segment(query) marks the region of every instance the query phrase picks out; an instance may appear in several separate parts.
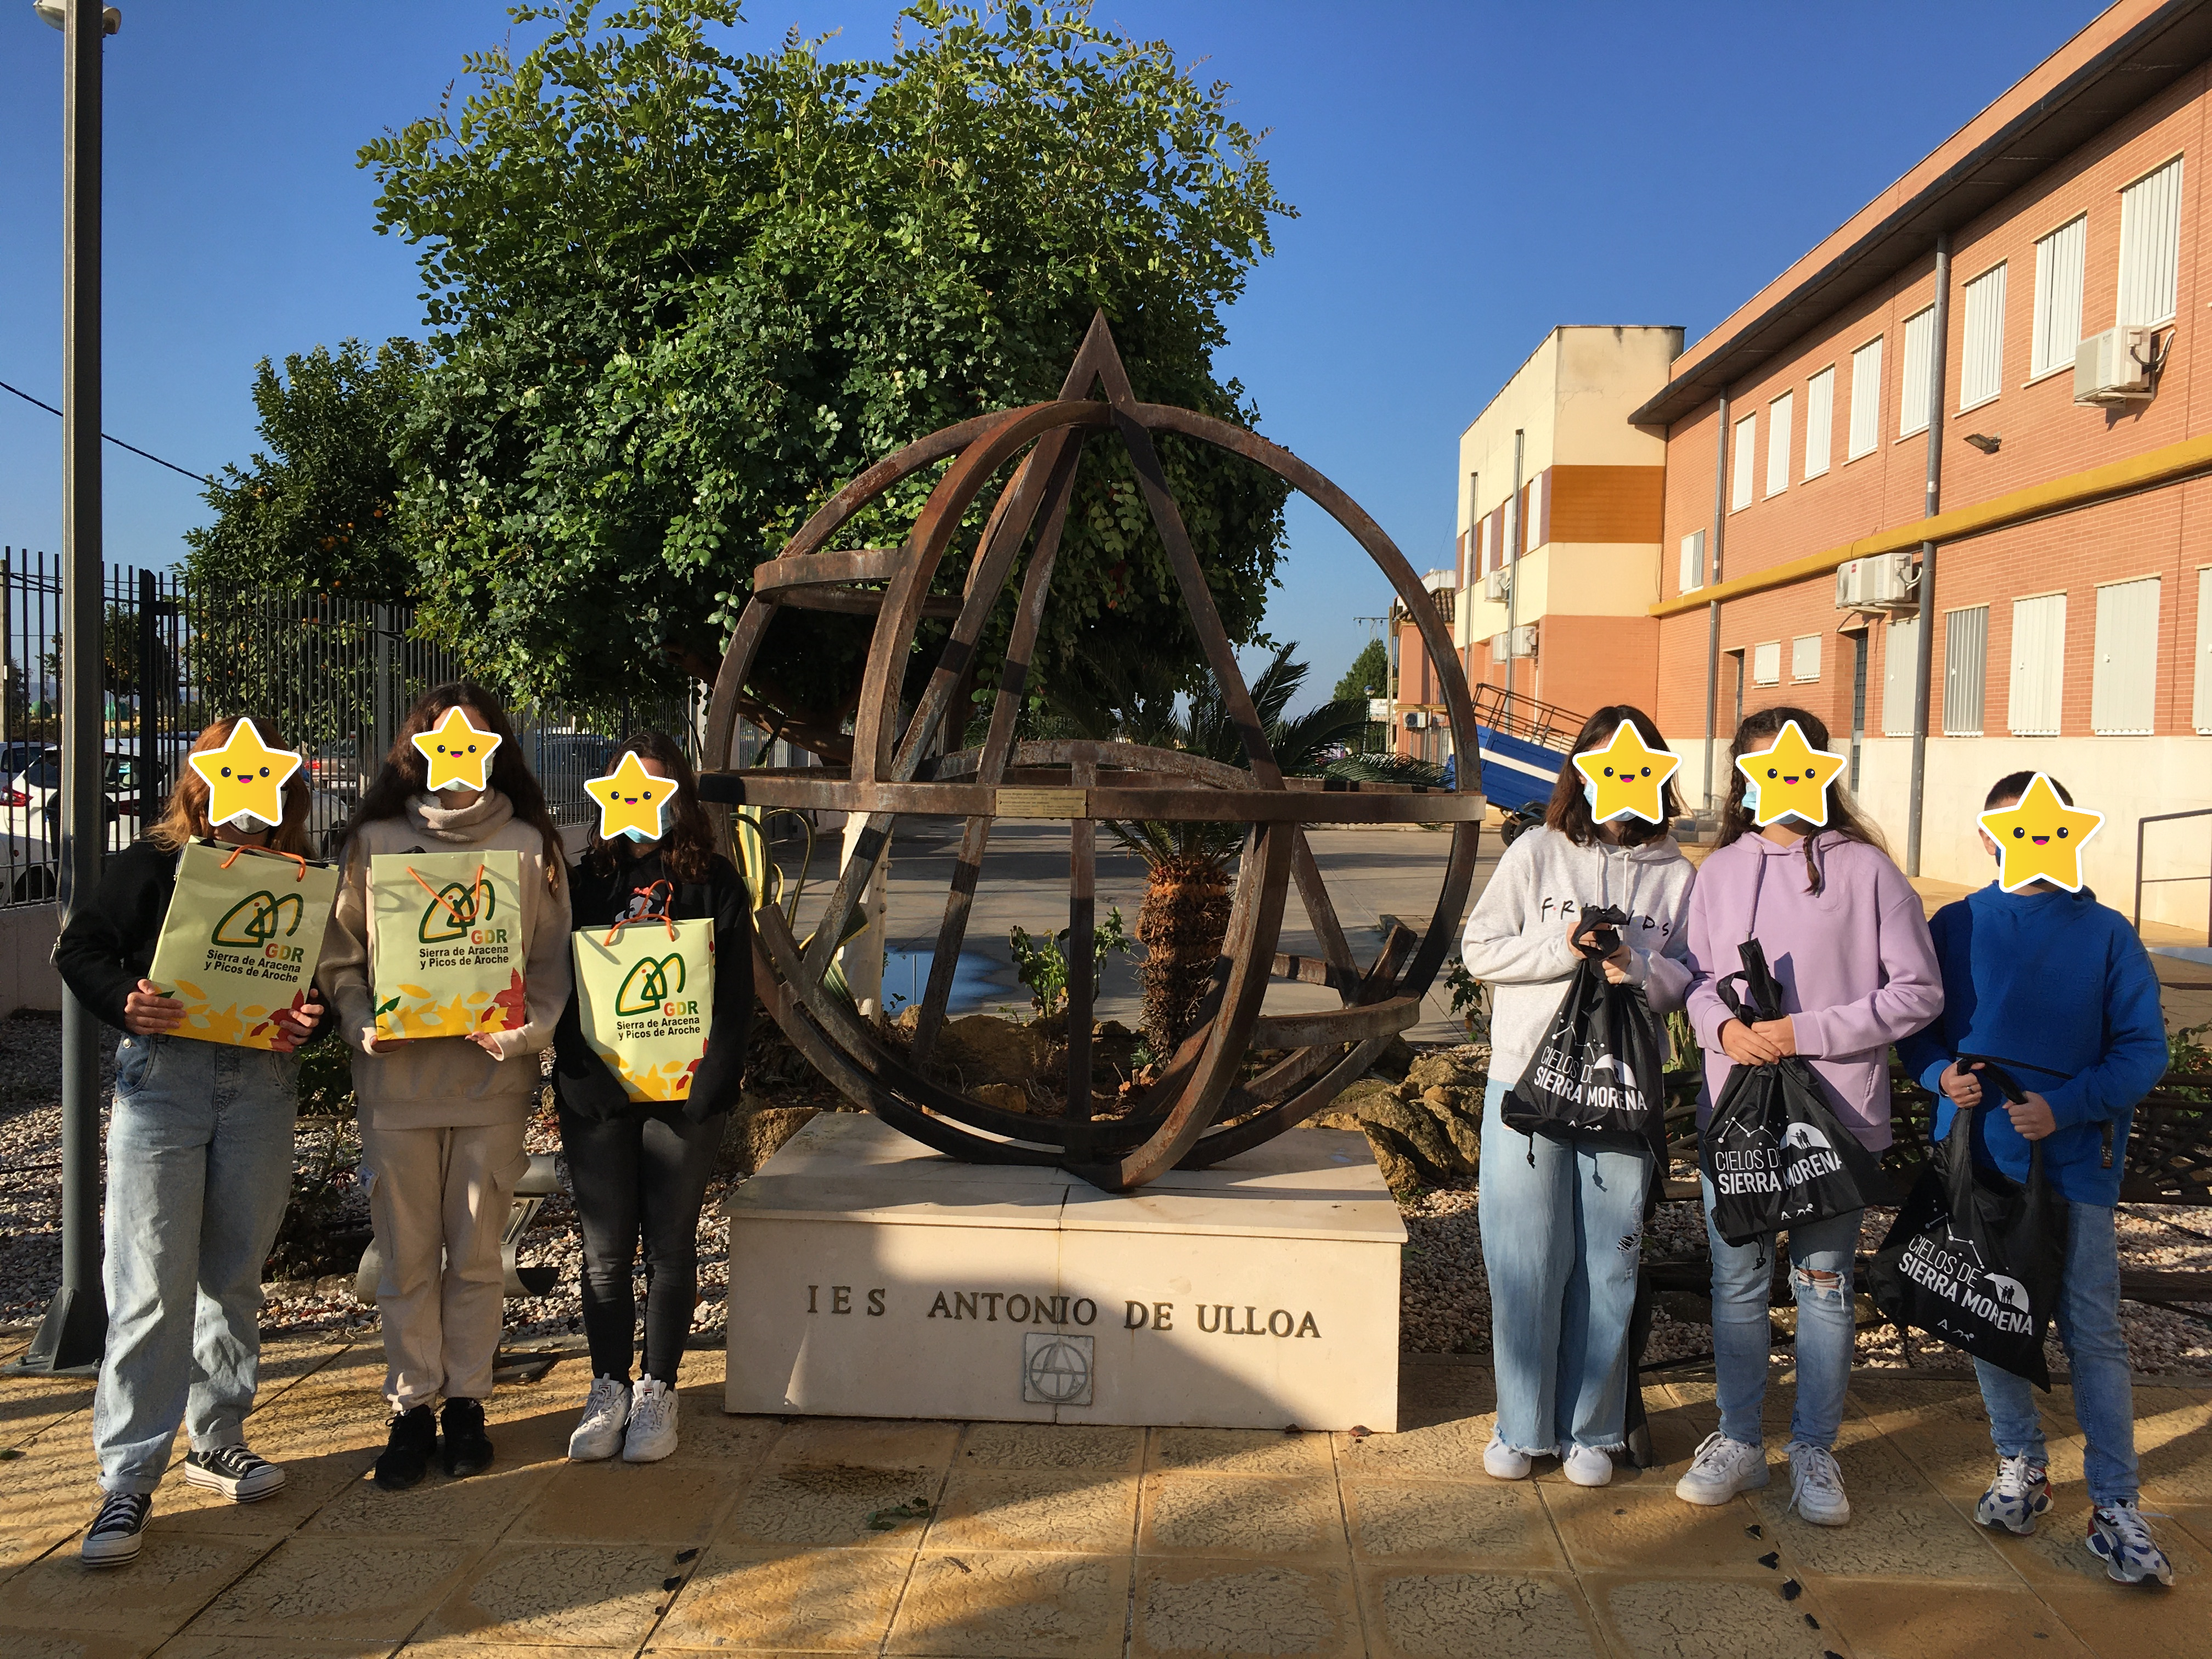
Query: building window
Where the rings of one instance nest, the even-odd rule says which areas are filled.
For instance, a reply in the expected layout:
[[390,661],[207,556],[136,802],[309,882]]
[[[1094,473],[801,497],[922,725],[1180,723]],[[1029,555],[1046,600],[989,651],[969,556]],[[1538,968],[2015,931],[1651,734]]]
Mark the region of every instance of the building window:
[[1886,629],[1882,717],[1882,729],[1885,736],[1910,736],[1913,730],[1919,623],[1917,617],[1889,622]]
[[1962,412],[1998,397],[2002,388],[2002,354],[2007,266],[2002,263],[1964,285],[1964,336],[1960,407]]
[[1934,308],[1932,305],[1908,318],[1905,323],[1899,437],[1903,438],[1924,431],[1929,423],[1934,384]]
[[1753,684],[1770,685],[1778,684],[1780,677],[1780,645],[1778,641],[1755,644],[1752,655],[1752,678]]
[[1831,465],[1834,374],[1832,365],[1820,371],[1808,380],[1803,478],[1809,479],[1826,473]]
[[1792,641],[1791,659],[1791,678],[1794,682],[1803,683],[1818,681],[1820,672],[1822,635],[1814,634],[1796,637]]
[[2160,578],[2151,577],[2099,586],[2091,714],[2092,730],[2100,735],[2144,735],[2152,732],[2154,716],[2156,659]]
[[1765,494],[1770,497],[1783,492],[1788,486],[1794,409],[1794,392],[1785,392],[1770,404],[1766,474]]
[[2192,724],[2198,733],[2212,733],[2212,566],[2198,570],[2196,649]]
[[1880,395],[1882,365],[1882,340],[1879,337],[1853,352],[1850,414],[1847,462],[1873,452],[1878,444]]
[[1680,546],[1679,581],[1680,590],[1685,593],[1705,586],[1705,532],[1701,530],[1682,537]]
[[2067,609],[2066,594],[2057,593],[2017,600],[2014,603],[2008,701],[2008,726],[2014,735],[2057,736],[2060,731]]
[[1942,732],[1948,736],[1982,736],[1985,700],[1986,655],[1989,611],[1986,605],[1951,611],[1945,617],[1945,669],[1942,709]]
[[2031,376],[2035,378],[2073,364],[2080,340],[2086,222],[2083,215],[2036,242],[2036,270]]
[[2178,281],[2182,161],[2179,156],[2122,191],[2121,244],[2117,324],[2160,325],[2174,320]]
[[1753,472],[1755,455],[1756,413],[1741,418],[1734,425],[1731,460],[1732,474],[1731,511],[1741,511],[1751,505],[1754,495]]

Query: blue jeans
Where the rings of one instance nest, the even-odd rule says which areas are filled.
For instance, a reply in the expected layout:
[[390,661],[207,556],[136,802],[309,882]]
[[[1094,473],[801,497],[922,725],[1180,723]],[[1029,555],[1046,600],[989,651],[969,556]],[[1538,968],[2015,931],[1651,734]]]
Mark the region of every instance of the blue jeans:
[[[2068,1202],[2069,1239],[2055,1320],[2071,1365],[2075,1413],[2086,1442],[2085,1476],[2093,1503],[2100,1506],[2135,1501],[2138,1495],[2137,1463],[2133,1435],[2130,1359],[2118,1313],[2119,1275],[2112,1206]],[[1975,1363],[1996,1444],[2001,1455],[2046,1461],[2045,1443],[2033,1387],[2027,1381],[1978,1359]]]
[[1507,1446],[1532,1455],[1548,1455],[1568,1443],[1610,1451],[1623,1448],[1628,1369],[1627,1336],[1635,1294],[1650,1155],[1521,1133],[1504,1126],[1500,1108],[1508,1084],[1492,1077],[1485,1093],[1478,1212],[1492,1308],[1492,1340],[1498,1403],[1497,1435]]
[[297,1061],[289,1057],[175,1036],[124,1036],[118,1048],[115,1095],[106,1148],[104,1285],[109,1316],[106,1349],[94,1401],[93,1434],[104,1491],[151,1494],[167,1467],[181,1420],[196,1451],[240,1443],[258,1382],[262,1271],[289,1197]]
[[[1790,1231],[1787,1235],[1796,1311],[1796,1390],[1792,1419],[1791,1440],[1832,1449],[1840,1426],[1854,1351],[1853,1269],[1863,1211],[1856,1210]],[[1771,1348],[1770,1285],[1776,1235],[1739,1247],[1727,1243],[1711,1224],[1714,1193],[1709,1178],[1701,1176],[1711,1260],[1712,1326],[1721,1431],[1730,1439],[1754,1446],[1763,1445],[1762,1408]]]

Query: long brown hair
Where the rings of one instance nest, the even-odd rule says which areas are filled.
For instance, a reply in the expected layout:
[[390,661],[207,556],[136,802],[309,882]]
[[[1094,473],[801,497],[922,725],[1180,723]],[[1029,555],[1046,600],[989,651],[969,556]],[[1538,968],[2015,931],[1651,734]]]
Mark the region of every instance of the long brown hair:
[[550,882],[556,882],[566,866],[566,852],[540,787],[523,754],[504,704],[495,694],[480,684],[464,681],[441,684],[423,694],[408,711],[380,770],[344,830],[343,842],[348,846],[369,823],[403,817],[408,801],[427,792],[427,763],[411,739],[436,725],[452,708],[465,706],[475,711],[500,740],[490,761],[488,784],[507,799],[516,818],[536,828],[541,835]]
[[[146,832],[145,839],[165,853],[176,853],[194,838],[211,838],[215,830],[208,815],[211,791],[207,782],[186,763],[183,767],[161,816]],[[267,847],[299,856],[308,855],[307,824],[312,804],[305,759],[282,786],[283,822],[268,835]],[[188,751],[196,754],[224,746],[244,715],[223,717],[205,726]],[[264,746],[279,750],[287,747],[275,724],[258,714],[251,717]],[[141,754],[142,765],[149,757]]]
[[[665,832],[658,844],[666,869],[680,881],[698,882],[707,879],[715,852],[713,829],[697,796],[695,772],[682,749],[671,737],[655,729],[639,732],[623,743],[616,753],[617,766],[623,754],[631,753],[664,767],[677,787],[665,820]],[[595,826],[583,857],[601,876],[617,872],[622,862],[619,850]]]
[[[1722,813],[1717,847],[1727,847],[1747,834],[1757,834],[1758,827],[1743,805],[1747,779],[1734,762],[1757,748],[1770,747],[1787,723],[1794,720],[1811,748],[1826,750],[1830,741],[1828,729],[1820,717],[1801,708],[1780,704],[1747,715],[1739,726],[1730,750],[1729,787]],[[1829,784],[1827,820],[1821,832],[1832,832],[1887,853],[1887,846],[1878,830],[1860,817],[1840,777]],[[1823,880],[1813,851],[1817,834],[1808,836],[1803,842],[1808,892],[1819,893]]]
[[[1583,788],[1585,779],[1571,761],[1561,765],[1545,815],[1545,826],[1567,836],[1576,846],[1588,846],[1600,837]],[[1604,707],[1589,717],[1575,740],[1571,754],[1580,754],[1605,745],[1623,723],[1632,726],[1649,749],[1663,750],[1666,746],[1655,721],[1638,707],[1620,704]],[[1632,816],[1617,821],[1620,844],[1633,847],[1665,838],[1671,833],[1671,822],[1682,810],[1671,779],[1662,786],[1662,822],[1654,824]]]

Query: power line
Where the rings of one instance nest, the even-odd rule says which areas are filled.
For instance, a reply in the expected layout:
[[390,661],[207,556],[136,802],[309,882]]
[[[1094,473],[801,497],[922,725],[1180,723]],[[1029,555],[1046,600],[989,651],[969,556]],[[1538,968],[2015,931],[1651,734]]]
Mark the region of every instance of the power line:
[[[200,483],[210,483],[210,477],[198,474],[106,433],[101,433],[105,441]],[[3,381],[0,381],[0,391],[5,391],[58,417],[63,416],[63,411]]]

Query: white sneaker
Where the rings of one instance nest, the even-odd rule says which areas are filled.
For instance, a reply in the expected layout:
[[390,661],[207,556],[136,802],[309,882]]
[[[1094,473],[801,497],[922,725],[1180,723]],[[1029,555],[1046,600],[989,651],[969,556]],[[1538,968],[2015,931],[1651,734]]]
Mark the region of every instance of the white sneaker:
[[1484,1468],[1491,1477],[1502,1480],[1518,1480],[1528,1478],[1534,1461],[1528,1455],[1508,1446],[1494,1435],[1484,1454]]
[[2093,1509],[2087,1540],[2088,1549],[2107,1563],[2109,1577],[2117,1583],[2135,1583],[2151,1578],[2166,1586],[2172,1583],[2172,1570],[2167,1557],[2156,1544],[2134,1502]]
[[1724,1504],[1742,1492],[1764,1488],[1768,1483],[1768,1471],[1763,1448],[1732,1440],[1717,1431],[1709,1435],[1694,1453],[1690,1468],[1676,1483],[1675,1496],[1683,1501],[1705,1507]]
[[664,1382],[646,1376],[637,1383],[632,1394],[629,1424],[624,1441],[623,1455],[624,1461],[634,1462],[658,1462],[670,1455],[678,1447],[678,1399]]
[[1600,1487],[1608,1485],[1613,1475],[1614,1465],[1611,1455],[1604,1451],[1577,1444],[1569,1444],[1561,1453],[1562,1468],[1568,1480],[1580,1486]]
[[568,1444],[568,1459],[577,1462],[600,1461],[611,1458],[623,1443],[623,1431],[632,1412],[632,1389],[628,1381],[602,1375],[592,1379],[586,1407]]
[[1804,1443],[1792,1443],[1788,1449],[1792,1476],[1792,1503],[1803,1520],[1818,1526],[1841,1527],[1848,1522],[1850,1512],[1838,1464],[1829,1449]]
[[1977,1505],[1975,1521],[1984,1526],[2001,1526],[2020,1536],[2033,1534],[2037,1517],[2051,1509],[2051,1501],[2046,1466],[2031,1462],[2024,1454],[2013,1456],[2000,1455],[1996,1476]]

